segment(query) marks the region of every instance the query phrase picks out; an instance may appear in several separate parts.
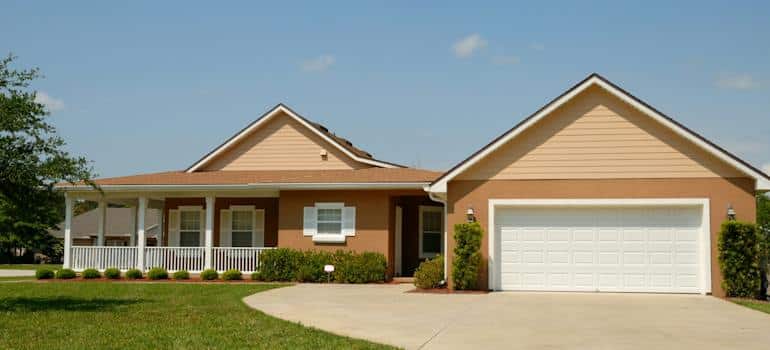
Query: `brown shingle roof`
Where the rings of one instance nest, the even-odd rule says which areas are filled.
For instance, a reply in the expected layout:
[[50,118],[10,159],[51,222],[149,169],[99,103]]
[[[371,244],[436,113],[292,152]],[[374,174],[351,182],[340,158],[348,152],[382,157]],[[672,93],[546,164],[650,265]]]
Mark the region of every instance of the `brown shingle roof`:
[[99,185],[218,185],[288,183],[294,184],[311,183],[400,183],[431,182],[442,173],[438,172],[411,168],[378,168],[377,167],[354,170],[271,170],[249,171],[210,171],[187,173],[183,171],[176,171],[153,173],[119,177],[96,179],[95,183]]

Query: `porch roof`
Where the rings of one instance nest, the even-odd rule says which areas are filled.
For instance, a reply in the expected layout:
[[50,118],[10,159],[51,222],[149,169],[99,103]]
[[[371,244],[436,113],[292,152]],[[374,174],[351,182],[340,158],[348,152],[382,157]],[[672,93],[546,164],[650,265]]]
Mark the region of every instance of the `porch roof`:
[[[212,185],[300,184],[365,184],[369,183],[378,184],[428,184],[439,176],[440,172],[411,168],[374,168],[369,168],[353,170],[270,170],[248,171],[205,171],[188,173],[183,171],[173,171],[97,179],[93,181],[100,186],[139,186],[144,185],[151,186],[160,185],[189,186]],[[84,183],[70,184],[63,183],[56,186],[65,189],[69,187],[82,187]]]

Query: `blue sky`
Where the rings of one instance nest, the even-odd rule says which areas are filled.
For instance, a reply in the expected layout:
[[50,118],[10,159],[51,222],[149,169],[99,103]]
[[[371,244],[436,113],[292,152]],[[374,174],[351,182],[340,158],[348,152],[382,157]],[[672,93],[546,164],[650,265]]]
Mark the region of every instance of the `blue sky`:
[[201,2],[58,2],[4,1],[0,8],[0,49],[19,56],[17,67],[39,66],[46,77],[33,85],[53,111],[52,119],[73,153],[87,156],[102,177],[184,168],[280,101],[312,120],[320,122],[381,159],[426,168],[447,169],[592,72],[598,72],[660,110],[761,168],[770,164],[770,2],[661,2],[645,1],[489,3],[473,2],[281,2],[213,4]]

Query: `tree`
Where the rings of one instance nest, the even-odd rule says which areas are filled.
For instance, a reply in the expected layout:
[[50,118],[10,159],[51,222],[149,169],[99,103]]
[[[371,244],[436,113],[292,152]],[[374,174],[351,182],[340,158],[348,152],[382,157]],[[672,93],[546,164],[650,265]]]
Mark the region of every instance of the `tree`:
[[85,158],[72,156],[64,150],[65,143],[47,119],[49,113],[44,105],[35,101],[37,92],[29,89],[30,82],[40,77],[39,69],[16,70],[11,67],[15,57],[10,55],[0,60],[0,260],[9,258],[11,249],[16,248],[41,249],[50,248],[52,241],[48,230],[56,227],[63,218],[63,195],[54,189],[54,185],[61,182],[83,182],[91,184],[92,170]]
[[[762,286],[761,290],[766,292],[764,294],[770,294],[768,287],[768,275],[770,275],[770,197],[766,194],[756,194],[757,202],[756,200],[757,210],[756,221],[758,232],[761,238],[761,263],[760,265],[762,273]],[[766,298],[766,296],[762,296],[761,297]]]

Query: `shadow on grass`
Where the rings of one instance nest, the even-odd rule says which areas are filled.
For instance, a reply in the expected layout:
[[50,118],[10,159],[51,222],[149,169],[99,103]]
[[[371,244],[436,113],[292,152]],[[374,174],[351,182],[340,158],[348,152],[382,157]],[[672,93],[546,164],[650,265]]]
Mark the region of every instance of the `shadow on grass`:
[[0,312],[23,312],[46,311],[111,311],[120,306],[130,305],[142,302],[144,300],[138,299],[133,300],[96,298],[92,299],[65,297],[15,297],[13,298],[0,299]]

